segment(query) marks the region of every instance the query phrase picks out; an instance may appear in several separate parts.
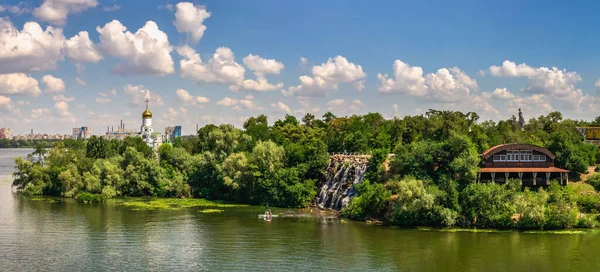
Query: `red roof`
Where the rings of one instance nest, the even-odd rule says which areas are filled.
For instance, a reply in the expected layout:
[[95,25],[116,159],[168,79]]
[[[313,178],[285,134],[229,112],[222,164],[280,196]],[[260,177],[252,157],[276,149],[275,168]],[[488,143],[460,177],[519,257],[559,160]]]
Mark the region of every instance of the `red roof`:
[[555,167],[535,168],[521,168],[503,167],[499,167],[497,168],[482,168],[477,172],[484,173],[505,173],[507,172],[512,173],[516,173],[520,172],[525,173],[531,173],[535,172],[540,173],[548,173],[546,172],[555,173],[569,173],[570,171],[563,169]]

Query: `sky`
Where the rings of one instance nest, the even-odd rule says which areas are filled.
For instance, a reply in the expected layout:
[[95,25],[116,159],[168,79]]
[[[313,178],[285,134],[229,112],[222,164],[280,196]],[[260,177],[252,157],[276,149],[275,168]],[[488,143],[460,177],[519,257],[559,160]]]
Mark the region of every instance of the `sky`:
[[271,123],[289,113],[301,119],[307,112],[319,117],[328,111],[340,116],[378,112],[388,118],[425,113],[428,109],[474,111],[484,120],[507,119],[522,109],[526,119],[559,110],[565,117],[590,120],[599,115],[600,61],[597,11],[600,5],[594,1],[575,1],[560,3],[532,1],[381,1],[327,0],[282,1],[210,0],[192,2],[135,0],[44,0],[22,1],[3,0],[0,4],[0,127],[11,127],[15,135],[33,132],[70,134],[72,127],[89,126],[94,134],[103,134],[109,126],[117,127],[122,119],[128,129],[139,130],[146,99],[152,112],[155,131],[163,132],[166,126],[182,125],[183,134],[193,134],[197,125],[230,123],[240,127],[248,117],[266,114]]

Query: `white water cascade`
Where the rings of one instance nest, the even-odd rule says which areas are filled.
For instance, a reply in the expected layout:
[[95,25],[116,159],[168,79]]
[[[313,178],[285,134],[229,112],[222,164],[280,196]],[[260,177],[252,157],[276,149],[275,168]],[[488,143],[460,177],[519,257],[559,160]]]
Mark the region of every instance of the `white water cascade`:
[[321,189],[314,203],[321,209],[329,209],[338,211],[346,207],[351,199],[358,194],[355,185],[361,183],[367,169],[368,159],[357,159],[347,160],[347,158],[337,159],[332,159],[326,170],[326,180]]

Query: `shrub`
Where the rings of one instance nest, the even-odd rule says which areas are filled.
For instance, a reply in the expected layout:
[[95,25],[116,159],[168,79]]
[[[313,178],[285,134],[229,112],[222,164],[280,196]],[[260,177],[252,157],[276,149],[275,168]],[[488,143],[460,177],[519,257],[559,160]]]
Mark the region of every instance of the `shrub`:
[[597,217],[598,216],[585,214],[578,220],[577,227],[582,228],[593,228],[597,227],[598,223]]
[[600,191],[600,173],[597,172],[592,174],[588,177],[587,183],[591,185],[595,188],[596,191]]
[[576,206],[569,203],[554,203],[550,205],[547,210],[548,221],[546,225],[546,229],[563,229],[570,228],[574,227],[577,223],[578,217],[579,212]]
[[[393,213],[391,221],[396,224],[409,226],[429,224],[432,220],[432,214],[435,202],[435,194],[427,190],[423,181],[414,179],[406,179],[401,181],[397,199],[395,200]],[[436,186],[434,190],[439,191]]]
[[363,180],[362,183],[355,185],[358,191],[358,195],[351,200],[349,205],[341,211],[341,216],[356,220],[365,220],[371,218],[381,217],[385,211],[391,194],[382,184],[376,183],[371,183],[367,180]]
[[78,202],[83,203],[101,203],[105,201],[105,196],[101,194],[93,194],[86,192],[80,192],[75,196],[75,200]]

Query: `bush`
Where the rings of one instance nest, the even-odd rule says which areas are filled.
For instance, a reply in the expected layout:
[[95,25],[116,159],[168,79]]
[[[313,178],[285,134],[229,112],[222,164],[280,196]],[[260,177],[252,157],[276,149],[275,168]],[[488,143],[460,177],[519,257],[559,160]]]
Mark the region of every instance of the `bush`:
[[598,226],[598,222],[597,217],[596,215],[591,215],[585,214],[578,220],[577,227],[582,228],[594,228]]
[[514,222],[512,218],[516,211],[516,207],[512,200],[516,192],[510,189],[510,186],[502,185],[494,183],[480,183],[478,184],[469,184],[463,191],[461,195],[461,205],[463,208],[463,213],[469,223],[477,227],[490,228],[497,228],[504,229],[514,227]]
[[[414,179],[406,179],[401,181],[397,199],[395,200],[393,213],[391,221],[396,224],[408,226],[425,225],[432,222],[432,214],[436,198],[435,194],[427,190],[423,181]],[[439,191],[436,186],[434,191]]]
[[356,220],[365,220],[371,218],[377,218],[382,216],[389,202],[390,193],[382,184],[376,183],[371,183],[367,180],[363,180],[363,182],[354,186],[358,191],[358,196],[353,198],[348,206],[341,211],[341,216]]
[[588,177],[587,183],[591,185],[595,188],[596,191],[600,191],[600,173],[597,172],[592,174]]
[[563,203],[554,203],[548,206],[547,213],[548,221],[546,225],[546,229],[565,229],[574,227],[578,221],[578,216],[579,212],[576,206],[569,203]]
[[75,200],[78,202],[83,203],[102,203],[104,202],[106,198],[104,195],[100,194],[93,194],[86,192],[80,192],[75,196]]

